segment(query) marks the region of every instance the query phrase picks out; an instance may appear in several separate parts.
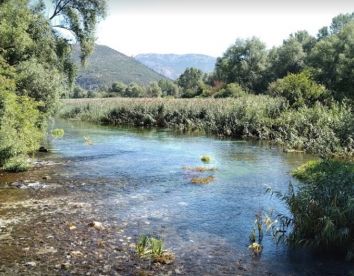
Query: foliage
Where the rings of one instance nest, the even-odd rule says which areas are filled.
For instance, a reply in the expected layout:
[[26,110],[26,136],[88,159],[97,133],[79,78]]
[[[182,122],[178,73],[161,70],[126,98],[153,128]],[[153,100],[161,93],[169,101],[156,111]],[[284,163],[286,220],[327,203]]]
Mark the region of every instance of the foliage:
[[12,92],[1,90],[0,86],[0,166],[5,164],[6,160],[17,156],[33,152],[39,148],[39,144],[42,137],[42,130],[38,127],[41,123],[41,115],[38,109],[38,104],[31,99],[25,96],[18,96]]
[[253,38],[245,40],[238,39],[233,46],[228,49],[222,57],[218,58],[216,63],[215,72],[218,78],[226,83],[238,83],[243,87],[245,87],[253,91],[260,92],[264,89],[263,79],[263,75],[266,70],[268,65],[267,60],[267,53],[265,45],[257,38],[253,37]]
[[98,19],[104,14],[105,6],[105,0],[92,0],[78,1],[74,0],[60,1],[53,1],[55,8],[53,15],[48,20],[43,13],[48,10],[49,1],[41,1],[37,3],[27,0],[6,0],[0,2],[0,137],[0,165],[8,169],[21,170],[28,166],[23,161],[26,154],[34,152],[38,149],[48,117],[54,114],[60,96],[64,96],[71,88],[75,75],[75,67],[71,61],[71,46],[68,39],[63,37],[62,33],[58,31],[58,26],[54,26],[54,21],[60,21],[61,26],[71,33],[81,46],[82,60],[84,60],[89,52],[93,41],[94,29]]
[[162,91],[160,87],[157,82],[152,82],[147,86],[146,91],[146,96],[149,97],[161,97],[162,95]]
[[201,161],[205,163],[209,163],[211,161],[211,157],[207,155],[203,155],[201,158]]
[[354,237],[354,193],[353,189],[354,177],[354,163],[349,161],[331,160],[319,160],[315,161],[311,161],[301,166],[293,172],[293,175],[304,182],[296,190],[291,184],[288,193],[284,195],[276,193],[288,206],[292,214],[292,218],[282,216],[281,221],[285,227],[286,231],[282,233],[289,244],[296,246],[304,246],[327,252],[346,254],[348,259],[353,259]]
[[213,95],[213,97],[218,98],[225,98],[229,97],[238,98],[246,95],[247,93],[239,84],[235,83],[231,83],[229,84],[228,84],[223,88]]
[[297,74],[290,74],[285,77],[274,82],[269,85],[268,89],[268,93],[273,96],[278,96],[286,98],[289,102],[290,106],[297,108],[305,106],[313,106],[317,102],[322,102],[328,97],[328,93],[324,86],[320,85],[313,81],[309,72],[305,71]]
[[202,88],[203,82],[203,73],[201,70],[194,68],[187,68],[180,76],[176,81],[183,91],[182,93],[182,97],[187,98],[192,98],[199,95],[203,92]]
[[53,129],[51,133],[54,138],[62,138],[64,135],[65,134],[64,129]]
[[333,104],[329,106],[316,105],[312,107],[302,107],[297,110],[289,109],[286,99],[260,95],[247,95],[236,99],[169,99],[157,98],[130,99],[126,98],[108,99],[65,100],[65,107],[62,111],[62,116],[111,125],[126,125],[140,127],[166,127],[180,131],[189,132],[193,131],[229,137],[265,140],[270,140],[289,148],[302,149],[308,152],[325,155],[335,155],[352,156],[354,151],[354,119],[350,106],[343,104]]
[[309,63],[314,69],[315,75],[317,80],[331,90],[334,91],[334,96],[339,99],[343,97],[346,97],[354,100],[354,95],[353,91],[354,83],[353,73],[354,63],[353,57],[354,49],[354,20],[341,28],[339,32],[320,40],[315,46],[309,57]]
[[27,171],[30,167],[29,160],[28,162],[28,157],[25,155],[19,155],[17,156],[7,159],[3,166],[3,169],[8,172],[20,172]]
[[169,264],[173,262],[174,260],[174,255],[170,251],[164,250],[164,244],[162,240],[160,238],[146,235],[141,235],[138,240],[136,246],[136,251],[140,258],[147,258],[155,262],[163,264]]

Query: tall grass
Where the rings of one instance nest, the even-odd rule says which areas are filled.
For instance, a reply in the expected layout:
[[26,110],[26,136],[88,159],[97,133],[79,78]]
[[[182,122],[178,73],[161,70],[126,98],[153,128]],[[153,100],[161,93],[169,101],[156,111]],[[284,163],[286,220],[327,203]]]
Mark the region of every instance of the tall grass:
[[353,156],[354,146],[353,136],[354,132],[353,122],[354,118],[350,108],[346,105],[336,104],[329,106],[316,105],[311,108],[304,107],[297,110],[289,108],[287,101],[280,97],[276,98],[264,95],[248,95],[235,99],[172,99],[150,98],[137,99],[121,98],[97,99],[75,99],[65,100],[61,113],[62,117],[113,125],[126,125],[138,127],[165,127],[186,132],[195,131],[222,136],[263,140],[270,140],[290,148],[298,149],[313,153],[325,155],[338,155]]

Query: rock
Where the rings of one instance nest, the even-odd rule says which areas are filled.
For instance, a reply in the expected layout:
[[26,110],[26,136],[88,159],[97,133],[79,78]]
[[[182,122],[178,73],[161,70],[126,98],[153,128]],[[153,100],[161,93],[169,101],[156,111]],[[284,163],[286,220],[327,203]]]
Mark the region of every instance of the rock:
[[101,222],[93,221],[90,223],[89,222],[89,226],[94,228],[99,231],[104,230],[105,228]]
[[44,175],[42,179],[45,180],[51,180],[51,177],[47,175],[45,177]]
[[82,257],[85,255],[80,251],[71,251],[70,254],[72,257]]
[[69,225],[69,230],[74,230],[78,228],[74,225]]
[[31,267],[35,267],[36,266],[36,262],[32,261],[30,262],[28,262],[24,265]]
[[38,250],[37,254],[40,255],[55,253],[57,253],[57,250],[53,247],[44,247],[46,248],[42,248]]
[[42,146],[37,150],[40,152],[48,152],[48,149],[43,146]]
[[63,269],[67,269],[70,268],[71,264],[68,262],[64,262],[66,263],[63,263],[59,266]]

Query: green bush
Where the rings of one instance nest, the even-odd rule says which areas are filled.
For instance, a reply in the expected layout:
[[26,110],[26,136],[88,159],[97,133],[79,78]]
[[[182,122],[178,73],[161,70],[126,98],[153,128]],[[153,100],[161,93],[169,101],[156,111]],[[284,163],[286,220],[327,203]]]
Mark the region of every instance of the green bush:
[[5,91],[0,89],[0,166],[4,165],[7,160],[16,156],[30,153],[36,151],[39,147],[42,136],[42,130],[38,127],[41,121],[41,115],[38,109],[38,104],[26,96],[18,96],[12,92]]
[[328,98],[329,94],[325,87],[314,82],[311,77],[309,72],[305,71],[297,74],[290,74],[283,78],[277,80],[269,85],[268,89],[268,93],[273,96],[278,96],[286,98],[289,102],[290,106],[295,108],[299,108],[305,106],[305,105],[311,107],[317,102],[321,102]]
[[296,190],[291,186],[288,193],[282,198],[288,206],[291,212],[293,217],[284,219],[284,216],[281,222],[286,222],[287,230],[291,229],[286,239],[291,245],[298,246],[307,246],[318,250],[346,254],[348,259],[354,258],[354,191],[353,187],[354,179],[354,163],[349,161],[327,160],[320,160],[318,161],[311,161],[301,166],[292,172],[294,176],[304,182]]
[[231,97],[238,98],[247,95],[247,93],[239,84],[235,83],[229,83],[231,84],[227,84],[225,88],[223,88],[216,93],[214,95],[215,98],[224,98]]
[[11,158],[7,160],[6,161],[3,166],[3,168],[5,171],[12,172],[20,172],[27,171],[30,167],[30,165],[28,161],[28,157],[25,155],[20,155]]

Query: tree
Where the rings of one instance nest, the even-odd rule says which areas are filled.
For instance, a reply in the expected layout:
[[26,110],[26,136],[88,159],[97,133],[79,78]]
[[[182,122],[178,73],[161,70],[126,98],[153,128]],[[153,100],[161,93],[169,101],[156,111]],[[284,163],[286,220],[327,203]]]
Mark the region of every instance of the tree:
[[232,83],[228,84],[223,88],[220,90],[215,94],[214,95],[215,98],[223,98],[232,97],[236,98],[247,95],[247,93],[239,84],[235,83]]
[[146,89],[146,96],[149,97],[161,97],[162,95],[162,91],[157,82],[151,82]]
[[297,74],[290,74],[283,78],[277,80],[269,85],[268,93],[273,96],[282,97],[286,98],[289,102],[290,106],[297,108],[305,106],[312,107],[316,102],[325,100],[328,96],[328,93],[325,87],[316,83],[312,78],[308,71],[304,71]]
[[124,93],[124,96],[127,97],[143,97],[145,95],[145,91],[143,87],[138,84],[133,82],[128,85]]
[[333,91],[334,96],[338,99],[344,97],[354,99],[354,58],[353,60],[354,52],[354,21],[344,26],[338,33],[329,36],[321,40],[316,44],[311,53],[309,59],[309,65],[313,67],[316,79],[328,88]]
[[200,69],[194,68],[190,67],[192,68],[187,68],[180,76],[176,81],[177,84],[181,87],[183,91],[182,93],[182,97],[191,98],[199,95],[203,92],[202,88],[203,82],[203,78],[204,74],[203,73]]
[[[96,26],[100,18],[105,17],[106,4],[106,0],[53,0],[52,3],[53,12],[49,19],[50,21],[54,22],[59,21],[59,24],[54,24],[52,28],[68,30],[72,34],[80,46],[81,52],[81,60],[84,64],[86,57],[91,54],[93,50],[95,41],[95,37],[94,35]],[[57,35],[60,35],[57,30]]]
[[253,37],[253,38],[245,40],[238,39],[233,46],[228,49],[222,57],[217,59],[215,70],[215,75],[218,80],[227,83],[238,83],[242,86],[257,92],[260,92],[266,87],[263,81],[266,70],[268,66],[267,52],[265,44],[257,38]]
[[119,81],[114,83],[113,82],[112,86],[109,91],[112,92],[116,93],[121,96],[123,96],[125,91],[127,87],[127,85],[122,82]]
[[162,80],[164,79],[158,81],[159,88],[160,86],[162,93],[163,98],[164,97],[178,97],[179,95],[179,88],[174,82],[167,80]]
[[300,31],[293,34],[291,34],[287,40],[284,40],[282,46],[272,49],[269,54],[269,59],[270,65],[269,69],[267,73],[267,83],[283,77],[290,73],[297,73],[303,70],[306,66],[306,59],[308,54],[316,43],[316,39],[308,34],[308,32],[304,31]]

